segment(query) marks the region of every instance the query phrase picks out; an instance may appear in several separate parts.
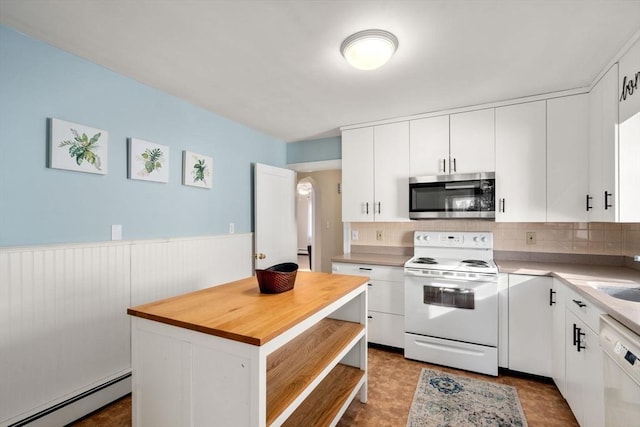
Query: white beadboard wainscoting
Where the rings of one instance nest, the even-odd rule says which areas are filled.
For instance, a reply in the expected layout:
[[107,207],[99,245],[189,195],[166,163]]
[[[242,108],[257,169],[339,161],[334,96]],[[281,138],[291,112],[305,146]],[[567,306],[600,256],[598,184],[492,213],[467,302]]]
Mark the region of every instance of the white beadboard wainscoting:
[[140,241],[128,241],[46,246],[0,248],[0,426],[20,425],[41,426],[64,425],[131,391],[130,319],[126,312],[128,307],[247,277],[252,274],[252,233],[231,235]]

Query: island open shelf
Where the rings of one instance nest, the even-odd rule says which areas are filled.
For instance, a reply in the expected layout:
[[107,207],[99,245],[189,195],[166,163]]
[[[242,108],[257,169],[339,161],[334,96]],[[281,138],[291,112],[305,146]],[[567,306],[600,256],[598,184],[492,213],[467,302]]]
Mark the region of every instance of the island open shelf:
[[[367,366],[366,320],[367,306],[365,277],[306,272],[298,272],[295,289],[281,294],[266,295],[259,292],[255,277],[131,308],[127,311],[132,317],[133,426],[228,425],[261,427],[287,425],[335,425],[351,400],[359,393],[361,402],[366,402]],[[314,413],[313,422],[300,420],[310,412]]]

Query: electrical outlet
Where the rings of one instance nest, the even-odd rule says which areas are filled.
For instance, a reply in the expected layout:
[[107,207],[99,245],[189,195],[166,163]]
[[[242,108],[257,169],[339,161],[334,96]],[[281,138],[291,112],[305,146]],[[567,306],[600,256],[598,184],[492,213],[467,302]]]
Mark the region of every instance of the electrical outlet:
[[384,239],[384,231],[382,230],[377,230],[376,233],[376,240],[379,241],[383,241]]
[[536,232],[526,232],[526,244],[529,245],[535,245],[536,243]]
[[356,230],[352,230],[351,235],[351,240],[353,241],[357,241],[358,239],[358,231]]

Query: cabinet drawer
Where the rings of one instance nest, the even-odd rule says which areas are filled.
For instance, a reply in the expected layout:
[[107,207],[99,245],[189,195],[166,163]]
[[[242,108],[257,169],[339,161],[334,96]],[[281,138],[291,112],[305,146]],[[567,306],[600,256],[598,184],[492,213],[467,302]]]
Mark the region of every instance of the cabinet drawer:
[[599,330],[599,321],[600,317],[603,313],[591,300],[586,297],[567,287],[566,292],[566,307],[570,310],[591,329],[597,333]]
[[367,276],[374,280],[382,280],[402,282],[404,281],[404,271],[402,267],[395,267],[378,265],[347,263],[332,263],[332,272],[338,274]]
[[371,280],[368,284],[368,299],[369,309],[373,311],[395,314],[400,315],[404,315],[404,282],[397,282],[377,280]]
[[394,314],[382,313],[374,311],[368,311],[368,322],[367,326],[368,332],[368,341],[374,343],[400,348],[404,348],[404,316]]

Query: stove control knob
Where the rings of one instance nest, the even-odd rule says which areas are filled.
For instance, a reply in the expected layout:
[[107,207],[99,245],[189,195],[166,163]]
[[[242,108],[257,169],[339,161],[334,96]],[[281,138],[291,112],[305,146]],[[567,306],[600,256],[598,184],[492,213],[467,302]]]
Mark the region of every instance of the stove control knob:
[[416,234],[416,240],[422,240],[422,236],[418,234],[417,236]]
[[487,238],[486,237],[482,237],[481,240],[483,242],[487,242]]
[[473,239],[474,242],[479,242],[480,240],[481,239],[477,236],[476,235]]

